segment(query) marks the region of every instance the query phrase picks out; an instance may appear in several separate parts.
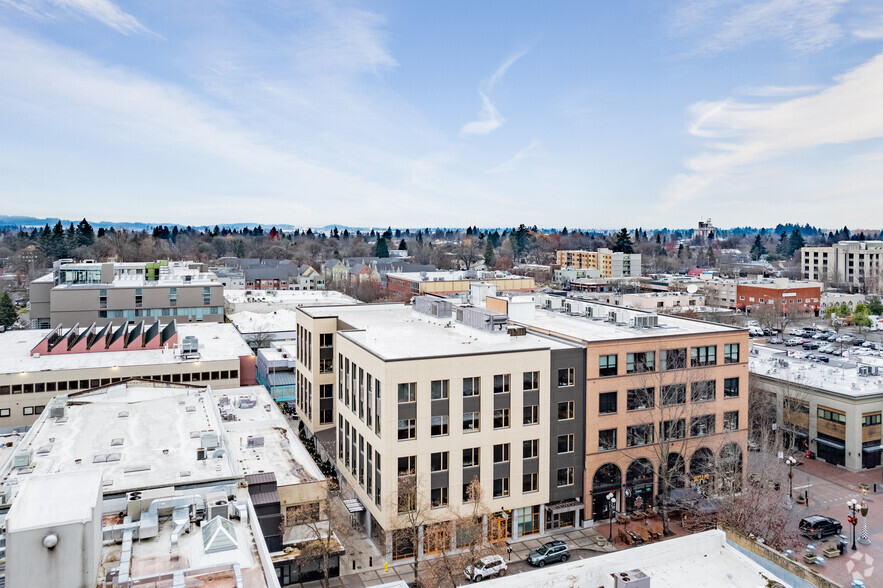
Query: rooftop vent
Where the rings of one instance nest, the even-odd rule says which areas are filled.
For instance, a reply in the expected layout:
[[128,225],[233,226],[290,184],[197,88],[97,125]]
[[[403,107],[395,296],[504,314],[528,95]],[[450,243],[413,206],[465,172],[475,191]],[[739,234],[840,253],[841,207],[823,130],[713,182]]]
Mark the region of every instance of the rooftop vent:
[[625,572],[621,572],[613,575],[616,581],[616,588],[650,588],[650,576],[638,569],[634,569]]
[[247,441],[247,447],[251,448],[258,447],[264,447],[264,436],[248,436]]
[[27,449],[15,453],[14,457],[13,466],[17,468],[20,467],[30,467],[32,460],[33,449]]

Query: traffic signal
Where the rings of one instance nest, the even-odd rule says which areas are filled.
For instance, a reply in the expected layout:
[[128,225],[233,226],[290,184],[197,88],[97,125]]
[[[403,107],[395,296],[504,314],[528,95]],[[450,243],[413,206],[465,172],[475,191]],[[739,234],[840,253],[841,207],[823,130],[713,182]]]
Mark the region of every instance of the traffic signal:
[[847,519],[849,523],[855,525],[857,521],[856,518],[850,515]]

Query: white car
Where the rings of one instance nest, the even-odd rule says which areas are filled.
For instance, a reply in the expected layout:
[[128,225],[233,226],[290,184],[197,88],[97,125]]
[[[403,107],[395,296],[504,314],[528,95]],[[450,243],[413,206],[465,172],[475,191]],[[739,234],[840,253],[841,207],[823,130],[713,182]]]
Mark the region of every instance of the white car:
[[466,579],[474,582],[478,582],[486,578],[498,575],[503,575],[507,569],[507,564],[501,555],[490,555],[482,558],[472,566],[468,566],[464,572]]

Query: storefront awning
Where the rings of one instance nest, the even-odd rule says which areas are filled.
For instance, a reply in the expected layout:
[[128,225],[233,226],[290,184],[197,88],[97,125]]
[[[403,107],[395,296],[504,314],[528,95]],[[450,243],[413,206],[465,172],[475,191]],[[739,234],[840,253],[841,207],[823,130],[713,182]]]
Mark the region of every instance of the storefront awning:
[[864,452],[878,452],[883,451],[883,446],[873,446],[871,447],[863,447],[862,450]]
[[583,505],[580,501],[574,500],[567,500],[556,503],[548,505],[546,508],[547,512],[551,512],[552,514],[580,509]]
[[816,438],[816,442],[836,449],[843,450],[845,449],[845,445],[840,443],[834,442],[826,439],[820,438]]
[[357,499],[344,499],[343,502],[350,514],[353,514],[365,511],[364,505]]

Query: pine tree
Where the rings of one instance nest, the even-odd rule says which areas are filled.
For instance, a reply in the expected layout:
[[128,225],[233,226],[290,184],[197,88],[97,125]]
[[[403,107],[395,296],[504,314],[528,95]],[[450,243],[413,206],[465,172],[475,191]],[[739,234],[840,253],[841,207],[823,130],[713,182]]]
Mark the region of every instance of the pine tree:
[[710,267],[714,267],[716,264],[716,259],[712,246],[709,245],[707,251],[707,262]]
[[404,238],[400,241],[398,248],[398,250],[403,251],[407,251],[407,244]]
[[626,228],[622,228],[620,232],[616,234],[615,239],[614,237],[613,251],[632,254],[633,252],[633,246],[632,241]]
[[755,240],[750,251],[750,255],[752,260],[758,260],[762,256],[767,254],[767,250],[762,241],[760,234],[757,234]]
[[492,268],[495,263],[495,254],[493,245],[491,239],[487,239],[485,248],[484,257],[485,264],[487,268]]
[[83,220],[77,225],[76,230],[78,245],[90,246],[94,243],[95,235],[92,227],[84,217]]
[[7,328],[11,327],[17,320],[17,313],[14,305],[8,293],[9,292],[4,292],[2,296],[0,296],[0,326]]
[[389,254],[388,245],[386,239],[382,237],[378,237],[375,249],[375,256],[379,258],[388,258]]

